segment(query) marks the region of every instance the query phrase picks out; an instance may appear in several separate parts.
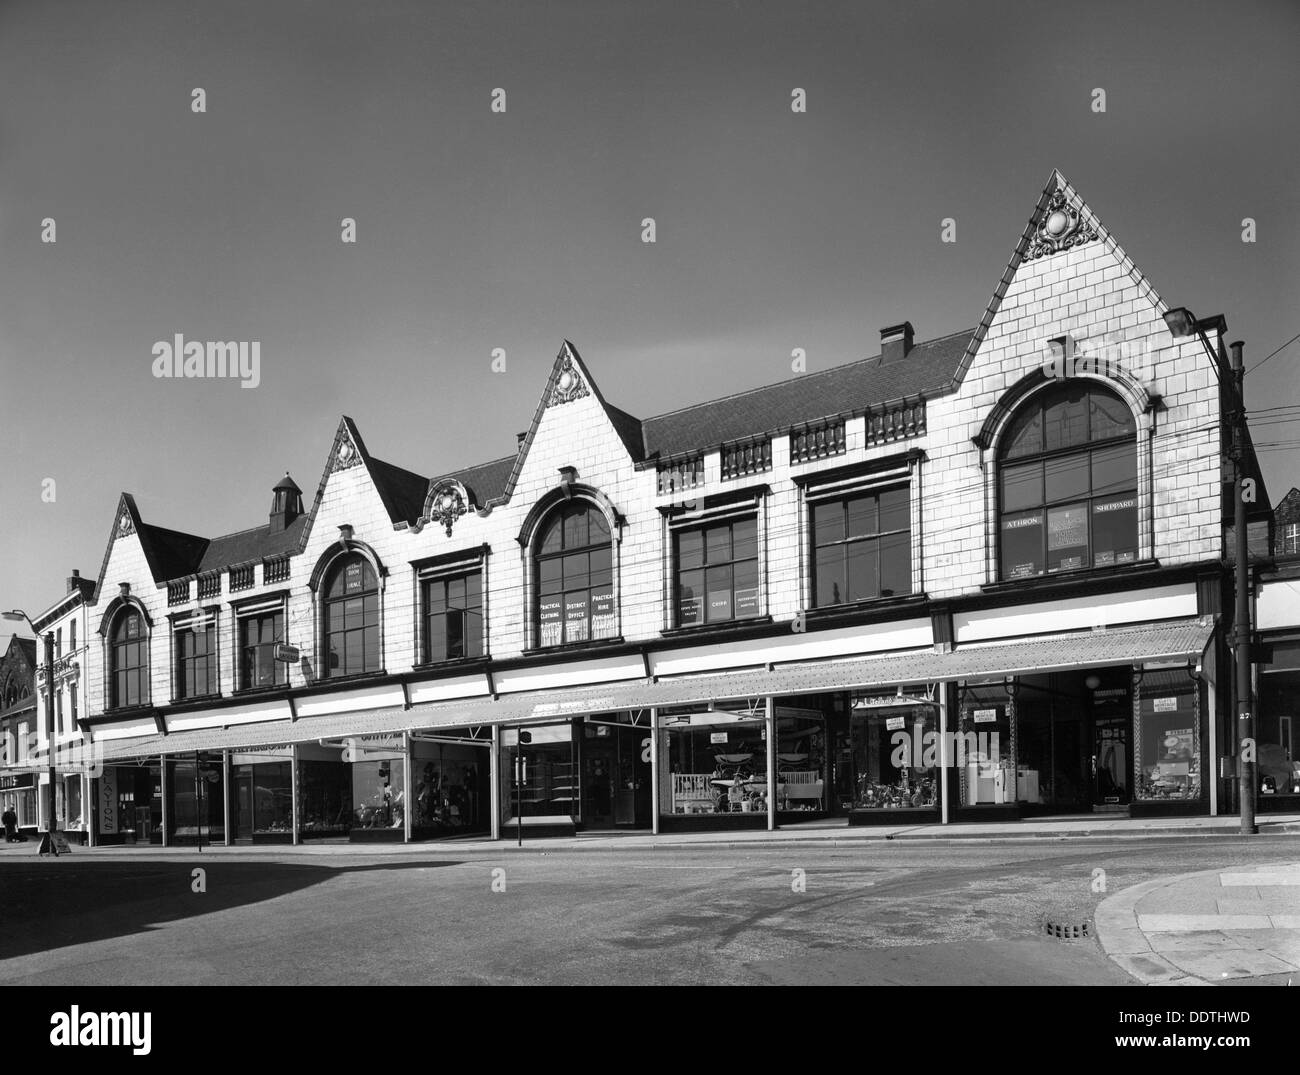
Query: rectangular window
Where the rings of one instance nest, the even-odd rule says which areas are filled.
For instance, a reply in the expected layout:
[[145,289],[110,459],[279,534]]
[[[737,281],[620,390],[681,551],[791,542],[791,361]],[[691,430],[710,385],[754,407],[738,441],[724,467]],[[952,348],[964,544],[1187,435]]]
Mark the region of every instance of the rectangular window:
[[55,689],[56,713],[56,722],[57,734],[63,735],[67,730],[64,723],[63,691]]
[[75,653],[77,646],[76,620],[74,618],[69,624],[69,649],[70,653]]
[[677,531],[674,535],[675,550],[677,626],[687,626],[753,617],[762,613],[757,552],[757,518],[748,518]]
[[424,661],[430,663],[455,659],[481,657],[483,649],[481,573],[476,571],[452,577],[431,579],[423,582],[423,593],[425,633]]
[[904,486],[815,503],[812,511],[813,589],[816,608],[912,593],[909,488]]
[[71,683],[69,689],[69,694],[71,718],[71,725],[70,730],[74,732],[78,730],[78,714],[77,683]]
[[238,622],[239,644],[239,690],[282,685],[287,682],[287,665],[274,659],[274,644],[284,641],[284,613],[280,610],[241,616]]
[[1300,523],[1289,523],[1284,527],[1283,546],[1283,553],[1289,555],[1300,553]]
[[174,634],[176,659],[175,697],[179,699],[202,697],[217,693],[215,630],[215,616],[208,616],[177,627]]

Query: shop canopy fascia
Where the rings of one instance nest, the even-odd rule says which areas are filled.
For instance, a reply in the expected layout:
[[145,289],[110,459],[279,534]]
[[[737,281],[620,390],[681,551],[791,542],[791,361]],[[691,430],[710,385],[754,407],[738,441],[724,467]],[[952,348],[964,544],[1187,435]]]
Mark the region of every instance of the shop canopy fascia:
[[593,687],[539,691],[368,710],[104,742],[101,757],[104,762],[228,749],[249,750],[361,738],[497,725],[537,725],[615,711],[649,712],[651,708],[733,703],[721,708],[759,710],[764,698],[995,679],[1088,667],[1165,664],[1202,660],[1216,627],[1213,617],[968,644],[944,653],[933,648],[866,657],[767,665],[699,675],[626,680]]

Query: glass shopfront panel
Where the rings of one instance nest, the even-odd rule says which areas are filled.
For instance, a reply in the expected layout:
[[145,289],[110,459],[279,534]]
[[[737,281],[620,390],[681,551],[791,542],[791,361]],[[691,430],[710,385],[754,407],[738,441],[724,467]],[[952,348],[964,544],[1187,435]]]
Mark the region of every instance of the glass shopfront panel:
[[777,810],[784,812],[820,812],[829,809],[830,789],[828,763],[827,717],[820,707],[832,708],[838,696],[826,695],[808,700],[808,709],[801,698],[796,705],[776,705],[775,710],[777,734]]
[[169,802],[168,823],[169,839],[181,842],[198,841],[223,841],[225,808],[222,784],[222,762],[219,755],[213,757],[200,755],[197,761],[194,757],[168,760],[168,784]]
[[351,764],[353,816],[353,829],[404,829],[407,800],[404,778],[404,754],[399,750],[387,751],[367,750],[362,759]]
[[926,705],[864,705],[859,701],[851,715],[850,726],[854,774],[853,809],[880,810],[910,808],[938,809],[939,748],[934,707]]
[[1002,681],[984,684],[969,684],[959,691],[959,724],[953,740],[951,762],[958,771],[959,800],[962,806],[1000,805],[1021,801],[1038,802],[1039,796],[1040,768],[1028,766],[1018,773],[1013,748],[1013,727],[1015,703],[1008,695]]
[[[301,759],[299,763],[299,802],[300,834],[301,838],[340,836],[348,835],[353,823],[353,784],[351,766],[341,760],[323,759]],[[339,750],[328,751],[337,755]]]
[[1135,733],[1135,774],[1138,799],[1152,801],[1198,799],[1201,794],[1201,767],[1198,684],[1183,670],[1148,672],[1141,682]]
[[292,762],[288,753],[231,753],[231,771],[230,812],[232,835],[235,839],[275,836],[280,838],[292,835]]
[[455,835],[460,833],[481,832],[490,830],[488,771],[488,751],[484,748],[452,743],[415,742],[411,743],[414,790],[412,824],[423,835]]
[[562,723],[525,727],[532,741],[522,745],[523,759],[519,766],[518,729],[511,728],[503,731],[502,766],[507,767],[502,784],[504,796],[502,817],[511,821],[521,814],[525,820],[540,819],[558,822],[575,820],[579,817],[582,790],[579,768],[574,747],[574,725],[567,721]]
[[83,779],[81,774],[64,777],[63,808],[61,828],[67,831],[84,831],[86,826],[83,798]]
[[765,720],[739,718],[731,713],[715,712],[661,717],[661,728],[666,737],[668,778],[661,783],[661,812],[676,814],[734,814],[767,811],[767,745],[764,738]]
[[1300,640],[1279,639],[1267,642],[1266,653],[1270,660],[1260,665],[1258,713],[1256,722],[1258,797],[1261,804],[1276,796],[1300,795],[1300,757],[1294,737],[1300,732]]

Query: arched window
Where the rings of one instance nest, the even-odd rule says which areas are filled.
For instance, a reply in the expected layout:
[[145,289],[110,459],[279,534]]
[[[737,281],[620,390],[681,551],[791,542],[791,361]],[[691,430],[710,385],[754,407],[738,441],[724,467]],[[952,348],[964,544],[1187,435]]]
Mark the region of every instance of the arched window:
[[145,704],[147,697],[148,665],[147,642],[142,616],[136,609],[127,609],[116,618],[111,634],[110,653],[111,704],[114,709]]
[[379,633],[379,597],[377,576],[369,561],[362,555],[354,553],[341,558],[333,565],[325,590],[324,627],[326,646],[325,676],[345,676],[380,670]]
[[535,546],[535,561],[538,601],[536,609],[539,644],[543,647],[610,637],[616,632],[612,570],[612,545],[608,522],[600,509],[587,501],[575,500],[557,509],[544,523]]
[[1000,575],[1005,580],[1135,562],[1138,556],[1136,427],[1131,410],[1117,395],[1098,385],[1080,382],[1063,384],[1032,396],[1012,418],[999,446],[999,503]]
[[16,679],[11,676],[6,680],[3,691],[3,700],[2,705],[6,708],[16,705],[20,697],[18,683]]

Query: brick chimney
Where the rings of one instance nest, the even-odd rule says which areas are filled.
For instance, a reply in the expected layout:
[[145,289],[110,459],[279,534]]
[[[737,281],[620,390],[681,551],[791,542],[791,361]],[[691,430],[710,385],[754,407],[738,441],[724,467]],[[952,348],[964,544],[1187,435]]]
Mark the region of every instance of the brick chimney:
[[914,328],[908,320],[900,324],[887,327],[881,330],[881,356],[882,364],[887,364],[900,360],[908,354],[913,346]]
[[80,591],[84,597],[89,597],[93,591],[95,584],[93,580],[85,579],[82,578],[78,569],[72,569],[72,575],[66,581],[67,585],[66,592],[69,594]]

